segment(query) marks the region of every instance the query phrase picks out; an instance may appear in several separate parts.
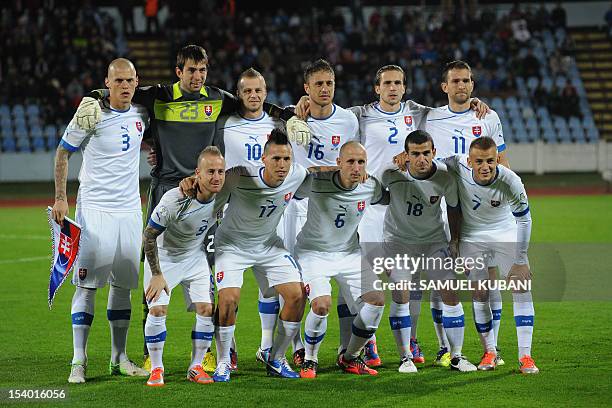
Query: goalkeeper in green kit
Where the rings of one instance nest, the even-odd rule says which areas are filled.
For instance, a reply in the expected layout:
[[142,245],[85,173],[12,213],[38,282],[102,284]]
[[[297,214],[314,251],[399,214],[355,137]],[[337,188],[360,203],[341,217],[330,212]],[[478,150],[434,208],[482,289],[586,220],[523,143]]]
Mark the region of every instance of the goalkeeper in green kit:
[[[149,192],[147,216],[147,221],[152,211],[166,192],[176,187],[182,179],[192,174],[197,165],[198,153],[208,146],[212,145],[215,134],[216,120],[223,115],[238,112],[240,102],[234,95],[213,86],[205,86],[208,70],[208,57],[204,48],[196,45],[187,45],[178,52],[175,71],[180,81],[170,85],[161,84],[136,89],[133,101],[146,107],[152,120],[148,141],[155,153],[155,164],[151,172],[152,179]],[[307,124],[296,117],[291,109],[284,109],[272,104],[264,103],[264,110],[271,116],[286,121],[287,133],[291,141],[301,145],[309,144],[310,134]],[[108,91],[95,90],[83,99],[77,110],[76,116],[78,126],[85,130],[92,130],[100,120],[100,100],[108,97]],[[145,363],[144,367],[149,370],[148,350],[144,344]],[[206,248],[210,251],[212,240],[212,232],[207,239]],[[144,319],[149,310],[143,296]],[[209,262],[212,255],[209,251]]]

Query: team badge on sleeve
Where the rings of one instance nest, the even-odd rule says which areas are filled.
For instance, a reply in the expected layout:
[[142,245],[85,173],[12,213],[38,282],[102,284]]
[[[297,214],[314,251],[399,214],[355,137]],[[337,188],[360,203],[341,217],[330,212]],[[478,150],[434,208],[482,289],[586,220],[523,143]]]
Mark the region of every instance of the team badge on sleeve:
[[430,202],[431,204],[435,204],[439,199],[439,196],[430,196]]
[[406,125],[411,126],[412,126],[413,122],[412,116],[404,116],[404,120]]
[[290,192],[288,193],[286,193],[284,197],[284,200],[287,204],[292,198],[292,193]]
[[211,105],[204,105],[204,112],[208,118],[209,117],[213,114],[213,106]]
[[223,280],[224,276],[224,272],[222,271],[220,271],[216,273],[216,279],[217,283],[219,283]]
[[136,121],[136,127],[139,132],[142,132],[142,122],[138,121]]
[[333,147],[336,148],[339,146],[341,139],[342,138],[338,135],[335,135],[331,137],[331,142]]
[[482,132],[481,126],[473,126],[472,128],[472,132],[474,136],[481,136]]
[[357,209],[359,212],[363,212],[364,211],[366,206],[366,202],[364,201],[359,201],[357,204]]

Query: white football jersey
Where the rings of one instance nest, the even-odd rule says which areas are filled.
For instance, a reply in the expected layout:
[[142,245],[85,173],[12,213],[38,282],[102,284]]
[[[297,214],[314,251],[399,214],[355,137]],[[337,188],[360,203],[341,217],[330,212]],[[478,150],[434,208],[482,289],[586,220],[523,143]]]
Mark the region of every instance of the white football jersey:
[[79,175],[79,187],[77,199],[77,207],[84,208],[118,211],[130,211],[141,210],[141,203],[139,191],[139,170],[140,148],[144,131],[149,125],[149,118],[145,107],[133,104],[126,111],[119,111],[108,108],[101,103],[102,112],[100,121],[93,131],[87,132],[77,126],[74,118],[67,127],[59,144],[71,153],[81,148],[83,155],[83,160]]
[[223,190],[219,193],[216,201],[221,205],[231,196],[228,207],[224,214],[224,218],[215,234],[215,241],[217,245],[229,245],[250,250],[255,246],[265,246],[269,245],[277,240],[276,228],[286,207],[309,173],[305,167],[293,163],[285,180],[278,187],[270,187],[263,180],[264,167],[236,167],[227,171]]
[[333,172],[323,172],[311,174],[296,194],[297,199],[309,197],[307,220],[297,237],[296,250],[302,250],[324,252],[335,252],[354,251],[359,249],[359,241],[357,230],[359,223],[366,208],[377,203],[382,199],[383,193],[381,184],[376,178],[370,177],[363,183],[358,184],[354,189],[348,190],[342,187],[339,180],[339,171]]
[[203,203],[194,198],[184,197],[180,192],[179,188],[174,188],[165,193],[153,211],[147,225],[164,232],[157,239],[157,244],[160,256],[173,261],[180,261],[202,251],[202,245],[206,237],[206,232],[217,220],[215,209],[215,198]]
[[334,104],[332,112],[330,116],[323,119],[307,118],[307,123],[310,129],[311,135],[311,142],[307,145],[303,146],[293,145],[295,159],[297,163],[307,168],[313,166],[336,166],[336,159],[339,154],[339,150],[342,145],[348,141],[354,140],[359,141],[359,126],[356,116],[350,111]]
[[461,230],[461,240],[472,242],[516,242],[516,222],[514,217],[521,217],[529,212],[529,204],[524,186],[519,176],[511,170],[501,165],[497,165],[497,173],[493,181],[487,185],[479,185],[473,180],[472,170],[468,167],[466,157],[458,156],[452,156],[443,160],[456,176],[463,219]]
[[399,110],[391,113],[383,111],[377,102],[366,105],[349,108],[358,118],[361,141],[366,149],[368,161],[367,170],[370,175],[380,178],[383,172],[393,162],[393,157],[404,151],[405,140],[408,134],[423,127],[426,113],[431,109],[410,100],[401,103]]
[[404,172],[398,169],[388,169],[383,173],[382,180],[383,185],[390,191],[390,202],[385,214],[383,234],[385,242],[415,243],[439,243],[448,242],[444,229],[445,222],[440,206],[443,197],[447,204],[455,208],[458,204],[457,184],[444,163],[434,163],[435,171],[428,179],[415,179],[408,171]]
[[488,114],[482,120],[477,118],[475,111],[471,109],[461,112],[455,112],[451,111],[449,106],[447,105],[431,110],[427,115],[425,125],[425,130],[432,136],[436,150],[436,158],[445,158],[455,154],[464,155],[468,154],[469,147],[472,141],[478,137],[485,136],[493,138],[497,146],[500,153],[506,149],[501,123],[499,117],[495,111],[492,111]]
[[264,146],[272,130],[276,127],[282,127],[281,123],[264,112],[259,119],[250,119],[237,115],[226,116],[217,121],[215,134],[214,145],[220,148],[225,158],[227,169],[239,166],[259,166],[263,165],[261,160]]

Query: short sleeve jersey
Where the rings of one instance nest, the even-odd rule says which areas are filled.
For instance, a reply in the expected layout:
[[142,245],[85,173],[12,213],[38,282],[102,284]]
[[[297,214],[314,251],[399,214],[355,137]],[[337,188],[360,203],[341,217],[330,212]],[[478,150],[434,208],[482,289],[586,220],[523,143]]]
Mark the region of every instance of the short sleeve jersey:
[[146,109],[142,106],[133,104],[125,111],[114,110],[100,103],[102,109],[101,120],[92,131],[87,132],[79,128],[73,120],[67,127],[60,142],[62,147],[71,152],[82,150],[83,160],[79,175],[79,190],[76,204],[81,208],[118,211],[141,211],[141,205],[139,187],[139,172],[140,146],[145,129],[149,126],[149,119]]
[[382,185],[375,177],[370,177],[363,183],[358,184],[354,189],[346,189],[341,186],[339,179],[339,171],[334,172],[323,172],[311,174],[296,194],[297,198],[309,197],[307,220],[297,237],[296,250],[305,250],[323,252],[337,252],[354,251],[359,249],[359,240],[357,229],[365,210],[371,205],[378,203],[382,198]]

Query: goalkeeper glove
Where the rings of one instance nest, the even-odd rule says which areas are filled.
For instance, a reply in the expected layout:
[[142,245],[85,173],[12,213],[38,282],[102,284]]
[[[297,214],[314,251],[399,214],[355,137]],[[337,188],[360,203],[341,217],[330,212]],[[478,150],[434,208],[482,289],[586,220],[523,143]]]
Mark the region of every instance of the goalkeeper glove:
[[101,114],[101,109],[98,100],[90,97],[84,97],[79,105],[75,114],[76,123],[78,127],[85,131],[89,131],[93,130],[100,120]]
[[293,116],[286,122],[287,134],[290,141],[295,143],[299,145],[307,145],[310,141],[311,137],[310,130],[306,122],[300,119],[296,116]]

